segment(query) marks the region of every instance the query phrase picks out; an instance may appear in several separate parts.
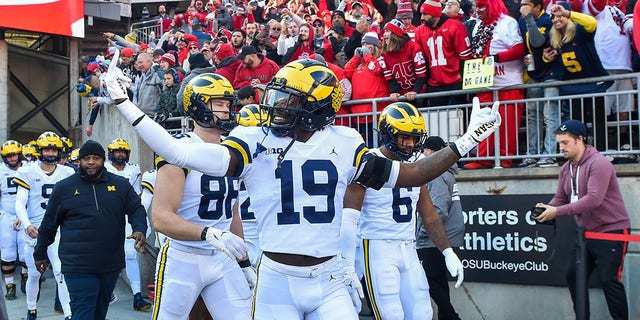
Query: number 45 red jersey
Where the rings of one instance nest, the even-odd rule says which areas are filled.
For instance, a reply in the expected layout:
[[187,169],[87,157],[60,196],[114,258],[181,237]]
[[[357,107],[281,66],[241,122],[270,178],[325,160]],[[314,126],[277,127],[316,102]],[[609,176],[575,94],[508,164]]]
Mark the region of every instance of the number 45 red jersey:
[[471,58],[470,42],[465,27],[461,22],[454,19],[450,19],[443,15],[435,28],[422,25],[416,29],[415,40],[424,53],[430,73],[430,77],[427,83],[430,86],[444,86],[456,83],[462,81],[462,72],[461,61],[466,60]]
[[426,75],[426,62],[422,50],[413,40],[409,40],[405,44],[398,52],[384,52],[381,56],[379,60],[383,69],[384,78],[388,81],[395,78],[401,89],[400,94],[404,95],[408,92],[413,91],[416,78],[424,78]]

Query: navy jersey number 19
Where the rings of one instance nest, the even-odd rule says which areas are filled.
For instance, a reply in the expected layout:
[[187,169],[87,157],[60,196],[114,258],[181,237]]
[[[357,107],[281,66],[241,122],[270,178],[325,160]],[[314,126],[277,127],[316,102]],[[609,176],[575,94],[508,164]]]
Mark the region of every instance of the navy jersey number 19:
[[[302,182],[302,190],[309,196],[322,196],[326,197],[326,207],[327,211],[318,211],[316,207],[325,207],[325,206],[304,206],[302,209],[304,218],[310,223],[328,223],[332,222],[335,215],[335,209],[334,200],[338,178],[338,173],[336,168],[332,162],[328,160],[307,160],[300,166],[301,174]],[[300,212],[295,211],[294,202],[294,189],[300,185],[300,181],[294,181],[293,166],[291,160],[284,160],[275,172],[276,178],[281,180],[281,199],[282,211],[277,213],[277,222],[279,225],[300,223]],[[323,177],[322,182],[316,181],[316,177]]]

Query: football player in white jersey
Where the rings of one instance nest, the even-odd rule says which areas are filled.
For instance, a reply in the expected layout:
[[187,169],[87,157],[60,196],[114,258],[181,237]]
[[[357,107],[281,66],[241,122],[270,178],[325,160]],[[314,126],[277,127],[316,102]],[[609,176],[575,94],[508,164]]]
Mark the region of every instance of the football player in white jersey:
[[[419,187],[371,189],[366,189],[353,183],[347,189],[343,212],[342,238],[345,267],[351,269],[354,265],[353,257],[356,243],[356,225],[362,239],[363,259],[366,285],[375,319],[432,319],[433,313],[430,302],[427,279],[416,252],[415,231],[417,211],[433,240],[446,256],[447,266],[454,276],[458,276],[458,287],[463,279],[463,266],[449,244],[443,224],[432,203],[425,185]],[[381,147],[370,151],[378,156],[397,161],[414,162],[424,157],[421,153],[426,136],[426,129],[423,115],[412,105],[405,102],[396,102],[387,106],[380,115],[378,129]]]
[[[240,205],[239,207],[243,230],[244,240],[248,250],[249,259],[253,267],[256,266],[261,254],[257,226],[256,215],[251,205],[249,195],[243,181],[241,179],[238,197]],[[249,104],[242,107],[238,113],[238,124],[242,126],[247,126],[260,127],[268,125],[269,120],[267,111],[262,108],[257,104]]]
[[258,283],[254,294],[253,319],[358,319],[349,291],[354,292],[359,282],[355,277],[344,278],[341,261],[336,257],[340,252],[340,233],[343,199],[347,185],[353,182],[377,188],[399,186],[419,186],[436,177],[498,128],[501,120],[497,114],[498,102],[491,108],[480,109],[477,99],[470,120],[469,131],[449,148],[441,150],[434,156],[412,163],[394,162],[381,157],[365,157],[368,150],[358,132],[351,128],[331,125],[341,104],[342,92],[337,78],[331,70],[314,60],[297,60],[282,67],[266,86],[262,103],[269,111],[271,121],[267,130],[257,127],[236,127],[220,145],[208,143],[180,144],[128,100],[125,89],[130,82],[115,65],[110,68],[105,83],[119,110],[154,151],[171,163],[192,168],[214,176],[237,176],[244,180],[257,216],[260,244],[263,254],[258,266]]
[[[158,172],[154,169],[146,171],[142,174],[141,187],[142,191],[141,196],[141,200],[142,204],[147,212],[148,212],[147,219],[150,220],[151,219],[150,210],[153,198],[154,193],[154,189],[157,173]],[[160,249],[166,238],[166,236],[158,232],[153,227],[155,236],[154,248],[155,247]],[[153,225],[148,220],[148,225],[151,226]],[[153,228],[149,228],[148,232]],[[150,238],[148,233],[147,238]]]
[[[74,170],[69,167],[59,165],[59,154],[63,148],[62,143],[58,135],[52,132],[43,132],[36,141],[37,151],[41,156],[41,160],[35,164],[19,168],[13,181],[18,185],[15,206],[15,210],[23,228],[21,234],[25,242],[24,249],[25,258],[29,272],[26,291],[27,301],[27,320],[37,319],[37,300],[39,289],[40,272],[36,268],[33,253],[37,238],[39,226],[44,216],[47,204],[55,183],[73,174]],[[59,296],[65,318],[71,318],[69,294],[61,272],[61,265],[58,255],[59,234],[57,234],[54,243],[48,248],[47,252],[58,287]]]
[[[138,165],[129,163],[131,148],[126,140],[118,138],[113,140],[107,145],[108,155],[108,161],[104,165],[106,169],[110,172],[128,179],[137,194],[141,195],[141,171]],[[128,278],[133,295],[133,306],[134,310],[141,311],[150,309],[152,304],[141,297],[141,280],[140,271],[137,258],[137,252],[135,248],[135,239],[130,239],[126,238],[124,243],[125,253],[125,262],[126,266],[125,270]],[[125,235],[131,234],[133,231],[129,223],[126,224]]]
[[22,236],[18,236],[18,230],[13,227],[19,227],[19,221],[16,216],[15,209],[15,201],[17,190],[17,186],[13,181],[17,171],[22,165],[21,157],[22,151],[22,145],[18,142],[14,140],[8,140],[1,145],[1,154],[4,164],[0,164],[0,187],[1,191],[0,202],[0,264],[6,287],[5,299],[13,301],[16,297],[16,286],[14,282],[14,274],[18,257],[24,264],[23,240]]
[[[152,220],[157,231],[165,234],[171,239],[164,243],[157,261],[156,280],[156,299],[152,319],[185,319],[200,294],[213,319],[250,319],[251,297],[250,285],[255,285],[255,272],[246,259],[246,250],[242,239],[233,233],[241,233],[241,225],[237,209],[238,186],[235,177],[209,176],[197,171],[184,169],[160,159],[156,161],[158,169],[152,207]],[[236,116],[229,111],[235,99],[233,87],[228,80],[218,74],[204,73],[194,78],[185,86],[183,102],[186,113],[195,120],[195,130],[191,133],[174,135],[174,139],[179,144],[205,143],[220,144],[223,136],[236,125]],[[229,251],[225,252],[207,241],[209,229]],[[237,260],[246,260],[242,271]],[[249,273],[246,281],[243,271]]]

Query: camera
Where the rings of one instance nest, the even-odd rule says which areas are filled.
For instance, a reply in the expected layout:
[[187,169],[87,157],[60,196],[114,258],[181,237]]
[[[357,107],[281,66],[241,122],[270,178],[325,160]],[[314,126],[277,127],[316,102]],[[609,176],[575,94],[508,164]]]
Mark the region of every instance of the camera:
[[[530,211],[531,211],[531,217],[535,219],[536,218],[540,216],[546,209],[542,207],[538,207],[534,206]],[[553,220],[542,222],[537,221],[539,220],[535,220],[536,222],[536,224],[553,225],[555,224],[555,219]]]

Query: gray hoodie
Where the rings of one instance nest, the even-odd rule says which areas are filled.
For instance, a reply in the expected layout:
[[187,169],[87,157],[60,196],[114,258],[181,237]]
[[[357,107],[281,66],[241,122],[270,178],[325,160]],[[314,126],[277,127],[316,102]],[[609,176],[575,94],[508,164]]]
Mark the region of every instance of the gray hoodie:
[[[452,247],[458,247],[463,245],[463,240],[465,228],[461,204],[455,177],[458,172],[458,168],[455,163],[450,169],[438,177],[428,183],[427,187],[434,206],[444,224],[447,236]],[[418,249],[424,248],[437,247],[429,238],[428,232],[422,223],[421,219],[417,219],[416,237]]]

